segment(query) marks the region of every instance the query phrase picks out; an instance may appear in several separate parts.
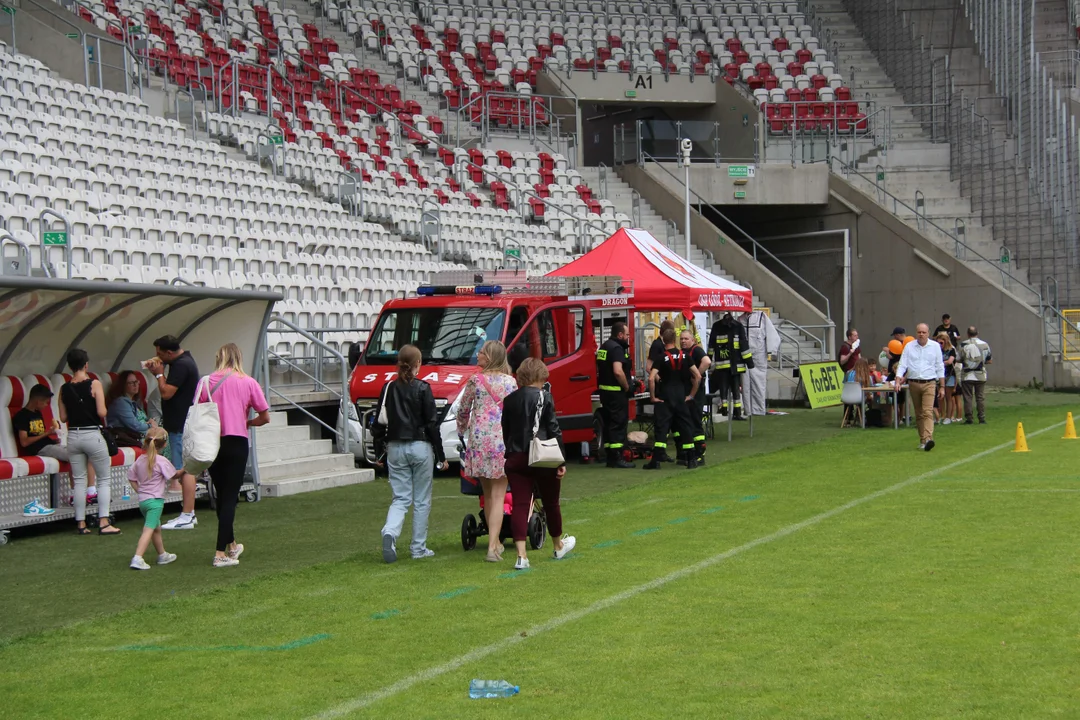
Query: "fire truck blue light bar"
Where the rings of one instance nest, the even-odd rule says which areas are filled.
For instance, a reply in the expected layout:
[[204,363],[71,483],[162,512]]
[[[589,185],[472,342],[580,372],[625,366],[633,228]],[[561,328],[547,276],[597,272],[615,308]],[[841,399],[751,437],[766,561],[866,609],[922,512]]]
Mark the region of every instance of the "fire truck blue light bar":
[[472,285],[450,286],[437,286],[425,285],[417,288],[417,295],[422,296],[455,295],[483,295],[490,296],[502,293],[502,287],[498,285]]

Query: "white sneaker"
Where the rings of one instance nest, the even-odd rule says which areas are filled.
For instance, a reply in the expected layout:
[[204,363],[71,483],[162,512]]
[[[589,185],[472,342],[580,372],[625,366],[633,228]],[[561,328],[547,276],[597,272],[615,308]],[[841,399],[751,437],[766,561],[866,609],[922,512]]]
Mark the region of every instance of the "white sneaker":
[[235,549],[227,551],[228,556],[233,559],[238,560],[244,550],[244,544],[236,544]]
[[195,514],[190,514],[182,513],[177,517],[162,525],[162,529],[171,530],[189,530],[194,529],[198,522]]
[[953,422],[951,418],[945,418],[942,422],[943,425],[949,425]]
[[238,560],[227,556],[223,557],[215,555],[213,561],[213,568],[236,566],[240,564]]
[[158,556],[157,561],[157,565],[165,565],[174,562],[177,558],[176,554],[166,552]]
[[420,553],[412,553],[412,559],[417,560],[435,556],[435,551],[425,547]]
[[925,450],[926,445],[924,444],[926,443],[921,443],[918,447],[917,449],[920,450]]
[[562,559],[576,546],[576,537],[567,535],[562,538],[562,548],[554,551],[553,555],[555,559]]
[[144,558],[140,556],[134,556],[131,561],[129,565],[130,568],[138,570],[150,570],[151,568],[149,564],[147,564]]
[[528,558],[518,556],[514,569],[519,570],[529,569],[530,565]]

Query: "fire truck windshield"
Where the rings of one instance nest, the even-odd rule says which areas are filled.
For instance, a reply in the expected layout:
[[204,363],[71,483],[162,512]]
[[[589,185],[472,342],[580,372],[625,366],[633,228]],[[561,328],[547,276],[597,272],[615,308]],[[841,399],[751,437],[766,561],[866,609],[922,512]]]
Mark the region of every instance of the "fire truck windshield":
[[490,339],[501,340],[505,318],[504,310],[497,308],[452,307],[448,308],[426,307],[422,308],[400,308],[383,313],[367,344],[362,362],[373,365],[396,363],[398,349],[406,344],[413,344],[422,351],[424,365],[472,365],[476,363],[478,353],[484,342]]

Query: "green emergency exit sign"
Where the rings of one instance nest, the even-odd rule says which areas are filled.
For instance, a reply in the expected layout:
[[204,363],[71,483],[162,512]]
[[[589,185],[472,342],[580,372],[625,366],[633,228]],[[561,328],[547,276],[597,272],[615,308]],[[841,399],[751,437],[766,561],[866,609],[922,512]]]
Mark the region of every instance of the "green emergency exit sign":
[[45,232],[43,235],[43,243],[48,246],[62,246],[67,245],[68,237],[67,232]]

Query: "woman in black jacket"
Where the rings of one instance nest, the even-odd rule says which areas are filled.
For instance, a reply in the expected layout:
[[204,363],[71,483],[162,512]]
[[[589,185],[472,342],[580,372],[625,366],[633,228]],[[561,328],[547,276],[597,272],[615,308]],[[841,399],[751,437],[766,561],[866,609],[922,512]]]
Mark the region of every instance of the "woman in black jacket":
[[433,484],[433,466],[437,460],[440,470],[447,468],[439,430],[433,394],[429,384],[415,377],[422,363],[421,351],[413,345],[405,345],[398,351],[398,377],[386,384],[379,405],[385,406],[387,423],[384,431],[387,448],[387,463],[393,498],[382,533],[383,558],[388,564],[397,560],[396,541],[401,532],[404,519],[410,505],[414,508],[411,551],[414,560],[433,556],[434,552],[425,547]]
[[554,540],[554,557],[559,560],[566,556],[577,543],[573,536],[562,536],[562,519],[559,502],[561,482],[566,470],[565,464],[557,468],[539,468],[529,466],[529,450],[538,410],[541,414],[537,436],[542,440],[557,438],[565,459],[561,434],[551,394],[545,386],[549,373],[543,362],[536,358],[528,358],[522,362],[517,371],[518,389],[506,397],[503,403],[502,425],[505,450],[505,469],[514,498],[511,525],[518,556],[515,569],[525,569],[529,567],[526,549],[529,516],[534,490],[540,495],[546,515],[549,532]]

